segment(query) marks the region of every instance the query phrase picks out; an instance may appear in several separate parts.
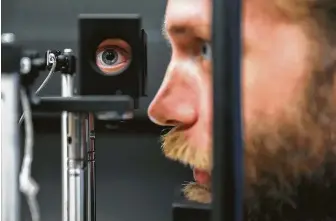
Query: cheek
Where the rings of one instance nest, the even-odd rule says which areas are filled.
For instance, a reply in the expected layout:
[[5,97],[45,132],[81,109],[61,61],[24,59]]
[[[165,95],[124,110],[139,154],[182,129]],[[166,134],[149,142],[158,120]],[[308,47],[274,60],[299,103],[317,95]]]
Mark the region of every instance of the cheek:
[[186,131],[185,135],[191,138],[189,141],[191,145],[202,149],[202,148],[206,149],[211,148],[212,130],[212,117],[213,113],[212,112],[213,108],[212,83],[211,65],[209,61],[200,63],[201,70],[198,76],[200,76],[196,79],[191,86],[197,91],[197,114],[198,118],[196,123],[190,128]]
[[[269,116],[273,118],[281,115],[290,107],[295,106],[294,102],[297,97],[296,95],[301,94],[304,84],[304,80],[307,76],[308,72],[306,59],[306,45],[304,39],[294,31],[291,36],[288,29],[286,35],[279,31],[265,40],[254,45],[256,50],[252,50],[249,54],[244,57],[242,70],[243,74],[242,82],[243,84],[243,100],[245,120],[250,121],[258,115]],[[292,40],[297,38],[297,42]]]
[[292,105],[295,98],[295,95],[299,93],[299,89],[303,80],[303,73],[300,69],[282,62],[280,61],[270,61],[271,58],[266,58],[264,59],[253,59],[244,61],[243,72],[243,101],[246,120],[248,120],[260,114],[267,116],[276,117],[274,116],[279,115],[290,105]]

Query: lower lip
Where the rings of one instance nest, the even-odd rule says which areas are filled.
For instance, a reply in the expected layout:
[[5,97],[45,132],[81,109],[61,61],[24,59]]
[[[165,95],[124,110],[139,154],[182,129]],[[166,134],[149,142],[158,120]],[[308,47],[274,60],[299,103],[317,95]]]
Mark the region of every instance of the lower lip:
[[205,171],[197,169],[194,169],[193,171],[193,175],[196,182],[202,185],[205,185],[210,183],[211,179],[211,177],[209,173]]

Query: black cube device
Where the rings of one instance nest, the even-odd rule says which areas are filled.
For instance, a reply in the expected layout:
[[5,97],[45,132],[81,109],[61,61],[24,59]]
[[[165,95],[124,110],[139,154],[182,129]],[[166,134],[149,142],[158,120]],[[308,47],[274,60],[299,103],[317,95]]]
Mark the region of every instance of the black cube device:
[[81,14],[79,17],[79,40],[78,95],[128,95],[134,99],[135,108],[137,108],[139,97],[146,96],[145,87],[146,89],[147,67],[147,45],[146,34],[141,25],[141,17],[136,14]]

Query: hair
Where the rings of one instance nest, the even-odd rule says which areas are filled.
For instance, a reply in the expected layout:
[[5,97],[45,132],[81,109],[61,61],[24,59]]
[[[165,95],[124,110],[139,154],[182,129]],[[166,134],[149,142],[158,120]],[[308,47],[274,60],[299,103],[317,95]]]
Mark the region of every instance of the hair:
[[330,46],[336,47],[336,0],[275,0],[276,6],[285,16],[292,20],[309,24],[311,29],[313,26],[313,30],[309,30],[315,32],[319,38],[326,40],[326,43]]

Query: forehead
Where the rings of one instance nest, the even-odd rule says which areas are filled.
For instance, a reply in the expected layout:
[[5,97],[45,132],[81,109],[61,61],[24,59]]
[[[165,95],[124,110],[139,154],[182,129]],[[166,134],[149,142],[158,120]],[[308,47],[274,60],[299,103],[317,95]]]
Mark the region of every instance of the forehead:
[[211,17],[212,5],[211,0],[168,0],[165,17],[165,26],[168,30],[172,26],[189,26],[210,25],[211,23]]
[[[210,27],[212,19],[212,0],[168,0],[167,4],[165,17],[164,28],[168,30],[180,27],[181,28],[189,27],[206,26]],[[277,20],[278,11],[276,8],[277,2],[281,2],[285,5],[288,0],[242,0],[242,6],[244,18],[244,22],[259,21],[264,21]]]

